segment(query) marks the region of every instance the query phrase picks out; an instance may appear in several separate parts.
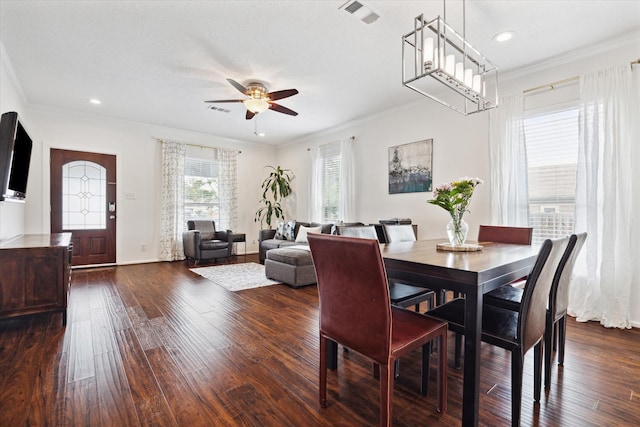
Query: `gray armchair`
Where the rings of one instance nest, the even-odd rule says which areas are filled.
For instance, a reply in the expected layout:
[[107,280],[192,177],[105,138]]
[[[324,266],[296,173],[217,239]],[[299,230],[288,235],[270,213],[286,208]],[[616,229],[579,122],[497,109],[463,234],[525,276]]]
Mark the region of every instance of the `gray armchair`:
[[221,231],[216,231],[214,220],[189,220],[187,223],[188,231],[183,232],[183,240],[184,252],[187,260],[193,259],[196,266],[200,260],[206,260],[231,257],[233,245],[233,235],[231,230]]

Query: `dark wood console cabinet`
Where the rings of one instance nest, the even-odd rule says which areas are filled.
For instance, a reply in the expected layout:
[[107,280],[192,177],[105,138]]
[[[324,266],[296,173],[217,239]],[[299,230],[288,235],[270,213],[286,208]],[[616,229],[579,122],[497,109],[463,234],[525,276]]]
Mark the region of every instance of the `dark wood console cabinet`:
[[67,296],[71,274],[70,261],[72,248],[71,241],[71,233],[59,233],[57,234],[34,234],[22,235],[0,241],[0,318],[19,316],[47,312],[62,312],[63,324],[66,325],[67,303]]

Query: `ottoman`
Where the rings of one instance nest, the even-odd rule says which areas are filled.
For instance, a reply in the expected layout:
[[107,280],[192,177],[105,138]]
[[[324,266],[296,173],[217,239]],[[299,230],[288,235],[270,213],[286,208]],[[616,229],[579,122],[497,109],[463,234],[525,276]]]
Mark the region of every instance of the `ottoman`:
[[317,283],[314,266],[312,260],[309,246],[298,245],[268,250],[266,253],[265,266],[265,273],[267,278],[282,282],[293,287],[298,287]]

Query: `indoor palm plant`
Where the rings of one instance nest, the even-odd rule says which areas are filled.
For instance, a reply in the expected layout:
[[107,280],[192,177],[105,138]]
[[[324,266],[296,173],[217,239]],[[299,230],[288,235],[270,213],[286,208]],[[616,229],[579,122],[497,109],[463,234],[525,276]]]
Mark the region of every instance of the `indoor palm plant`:
[[271,166],[265,166],[271,170],[269,174],[261,184],[262,194],[262,199],[258,202],[262,205],[257,211],[255,215],[254,222],[260,222],[261,228],[264,221],[270,229],[273,217],[284,219],[284,213],[281,205],[281,201],[292,193],[291,182],[293,179],[292,171],[289,169],[283,169],[279,166],[275,167]]

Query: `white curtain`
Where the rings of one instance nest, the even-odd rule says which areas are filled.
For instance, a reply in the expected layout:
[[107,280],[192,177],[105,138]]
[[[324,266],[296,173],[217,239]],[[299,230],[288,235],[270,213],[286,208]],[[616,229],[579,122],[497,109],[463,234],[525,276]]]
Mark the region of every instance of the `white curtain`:
[[338,176],[340,187],[340,204],[338,208],[338,219],[345,222],[353,221],[355,217],[355,162],[353,152],[353,145],[355,138],[352,137],[339,141],[339,147],[334,143],[328,144],[318,147],[313,148],[309,150],[309,166],[310,170],[309,179],[309,207],[308,216],[312,222],[322,222],[323,193],[322,180],[325,156],[334,156],[339,153],[340,161],[340,175]]
[[322,222],[322,160],[319,147],[314,147],[309,150],[309,196],[308,215],[309,221],[316,222]]
[[491,218],[492,224],[499,225],[518,226],[529,227],[529,220],[527,162],[524,128],[524,98],[522,94],[518,94],[501,98],[499,108],[490,111],[490,129],[489,148],[490,156]]
[[581,77],[581,99],[580,140],[576,196],[576,231],[587,231],[588,235],[581,257],[576,265],[570,291],[569,312],[579,321],[598,320],[606,327],[631,328],[630,321],[632,298],[631,289],[640,290],[640,281],[638,264],[640,259],[638,222],[634,220],[640,205],[640,159],[638,146],[640,142],[640,109],[638,105],[640,98],[639,72],[632,72],[628,66],[609,69]]
[[184,227],[184,170],[186,150],[186,145],[180,142],[159,140],[162,145],[162,173],[161,196],[161,215],[160,248],[159,255],[161,260],[168,261],[180,260],[184,259],[184,253],[182,241],[182,234]]
[[217,154],[219,170],[219,192],[220,214],[220,224],[216,227],[221,230],[229,229],[233,231],[237,230],[238,221],[237,204],[237,150],[232,150],[218,149]]
[[353,145],[355,138],[351,138],[340,141],[340,170],[341,174],[340,179],[340,189],[341,193],[340,197],[341,205],[340,204],[339,218],[345,222],[351,222],[355,220],[355,166],[353,151]]

